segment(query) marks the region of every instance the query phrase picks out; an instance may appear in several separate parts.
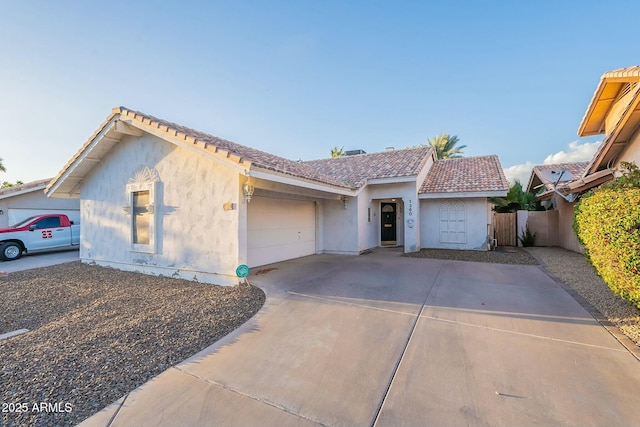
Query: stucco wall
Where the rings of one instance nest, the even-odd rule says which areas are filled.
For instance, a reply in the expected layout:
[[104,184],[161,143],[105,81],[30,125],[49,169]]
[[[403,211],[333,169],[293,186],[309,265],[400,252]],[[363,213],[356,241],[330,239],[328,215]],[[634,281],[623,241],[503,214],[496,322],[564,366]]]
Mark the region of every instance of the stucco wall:
[[629,162],[634,162],[640,168],[640,131],[636,131],[633,135],[623,151],[618,157],[616,163],[616,167],[619,167],[620,162],[624,161]]
[[344,203],[339,200],[322,200],[320,210],[322,217],[321,223],[322,227],[322,241],[324,253],[347,254],[359,254],[358,225],[357,218],[358,208],[358,204],[356,199],[348,196],[347,209],[344,208]]
[[[526,226],[528,225],[530,232],[535,234],[535,240],[534,245],[544,247],[559,245],[559,212],[555,210],[551,210],[547,211],[525,211],[527,215],[524,225],[518,222],[518,226],[522,230],[517,234],[520,238],[526,230]],[[521,246],[521,242],[518,240],[518,246]]]
[[[487,250],[487,225],[491,222],[487,212],[487,198],[460,198],[458,199],[424,199],[420,201],[420,226],[421,244],[422,248],[464,249],[469,250]],[[456,243],[440,242],[440,206],[449,200],[455,200],[464,203],[466,212],[466,243]]]
[[[240,186],[238,174],[210,160],[147,134],[142,137],[126,137],[102,160],[85,180],[81,190],[81,242],[80,257],[85,261],[94,261],[119,268],[192,279],[204,282],[224,284],[238,283],[234,272],[238,262],[238,210],[223,211],[223,203],[238,203]],[[130,242],[130,216],[123,209],[129,202],[126,186],[130,179],[145,166],[157,170],[159,178],[156,209],[157,249],[155,254],[132,252]]]
[[380,225],[379,208],[379,203],[372,202],[370,196],[369,187],[365,187],[358,196],[358,208],[359,226],[358,235],[359,245],[358,250],[362,251],[379,246],[379,229]]
[[[76,199],[47,198],[42,190],[25,193],[17,195],[0,200],[0,209],[3,213],[0,217],[0,227],[7,227],[34,214],[32,210],[42,211],[44,213],[50,213],[53,211],[67,213],[61,211],[78,211],[80,208],[80,201]],[[16,212],[14,218],[10,218],[9,210],[22,209],[30,210],[26,213],[27,217]],[[69,216],[73,218],[73,214],[69,212]]]
[[[405,183],[375,184],[368,186],[368,192],[366,200],[372,200],[375,207],[375,222],[372,216],[373,227],[367,230],[375,234],[375,246],[380,245],[380,217],[379,210],[381,201],[391,201],[396,198],[397,208],[397,239],[398,245],[403,245],[405,252],[413,252],[420,249],[420,204],[418,200],[417,191],[415,182],[409,182]],[[409,207],[411,207],[411,215],[409,215]]]
[[574,208],[577,202],[570,203],[558,196],[557,204],[558,216],[558,245],[564,248],[580,253],[584,253],[584,248],[579,242],[577,237],[573,229],[574,215]]

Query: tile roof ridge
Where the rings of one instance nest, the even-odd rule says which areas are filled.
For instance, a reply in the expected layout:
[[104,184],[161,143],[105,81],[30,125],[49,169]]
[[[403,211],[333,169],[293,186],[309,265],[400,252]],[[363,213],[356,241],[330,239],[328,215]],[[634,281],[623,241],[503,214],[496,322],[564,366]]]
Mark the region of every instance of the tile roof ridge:
[[144,124],[151,125],[155,122],[158,127],[165,127],[173,132],[186,135],[206,144],[215,146],[219,149],[226,151],[257,166],[296,177],[345,188],[352,188],[349,184],[338,180],[329,175],[324,174],[301,162],[290,159],[232,141],[201,131],[166,120],[135,110],[122,106],[113,109],[113,113],[140,121]]

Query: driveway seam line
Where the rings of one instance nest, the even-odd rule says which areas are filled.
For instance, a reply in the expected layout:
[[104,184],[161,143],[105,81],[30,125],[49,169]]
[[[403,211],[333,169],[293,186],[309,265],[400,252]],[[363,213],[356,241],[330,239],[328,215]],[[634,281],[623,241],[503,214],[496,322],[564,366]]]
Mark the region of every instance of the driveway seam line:
[[343,305],[352,306],[387,312],[394,314],[398,314],[410,316],[414,316],[416,314],[411,313],[375,307],[363,304],[354,303],[320,296],[316,296],[305,294],[295,292],[287,291],[287,293],[298,296],[305,297],[312,299],[316,299],[320,300],[333,302],[338,303]]
[[370,425],[373,427],[377,424],[384,405],[388,397],[391,388],[395,379],[400,366],[403,360],[409,345],[415,332],[417,324],[426,305],[426,303],[444,267],[447,263],[447,260],[441,264],[437,273],[431,284],[420,309],[417,314],[402,352],[395,366],[389,382],[386,387],[384,394],[377,408],[372,422]]
[[223,384],[211,379],[201,377],[191,372],[182,369],[178,367],[173,367],[177,370],[185,374],[193,377],[201,381],[203,381],[211,385],[219,387],[223,389],[251,399],[260,403],[265,404],[299,418],[315,423],[324,427],[328,427],[328,425],[295,412],[283,406],[265,399],[262,399],[247,393]]
[[541,336],[542,335],[531,334],[486,326],[446,319],[426,315],[422,315],[419,317],[442,322],[471,327],[494,331],[501,332],[546,340],[566,343],[612,351],[621,352],[627,352],[626,349],[613,348],[592,344],[584,343],[568,340],[557,338]]
[[130,393],[125,394],[125,395],[123,400],[109,420],[105,427],[110,427],[113,423],[115,420],[115,419],[124,405]]

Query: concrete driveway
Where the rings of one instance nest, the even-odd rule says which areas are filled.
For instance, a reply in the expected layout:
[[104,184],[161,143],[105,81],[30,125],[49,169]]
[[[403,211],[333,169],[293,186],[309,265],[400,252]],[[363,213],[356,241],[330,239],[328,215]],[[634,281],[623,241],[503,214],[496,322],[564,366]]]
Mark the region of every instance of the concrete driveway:
[[201,353],[162,374],[83,423],[90,426],[257,425],[290,426],[511,426],[516,425],[627,426],[640,424],[637,409],[640,405],[640,362],[538,267],[488,264],[398,257],[399,252],[386,251],[358,257],[314,256],[270,266],[278,269],[251,276],[251,281],[266,290],[267,301],[263,309],[245,325]]
[[78,261],[79,259],[79,250],[75,249],[73,250],[69,250],[36,254],[30,255],[26,255],[17,260],[11,261],[0,261],[0,272],[5,272],[9,273],[43,267],[69,262]]

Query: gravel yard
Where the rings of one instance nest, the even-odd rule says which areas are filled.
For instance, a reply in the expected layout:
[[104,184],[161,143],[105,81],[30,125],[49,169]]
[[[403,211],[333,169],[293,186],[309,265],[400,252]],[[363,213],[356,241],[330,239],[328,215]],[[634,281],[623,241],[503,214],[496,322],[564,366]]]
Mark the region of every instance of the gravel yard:
[[525,250],[521,248],[514,248],[499,248],[495,251],[454,250],[436,249],[423,249],[419,252],[403,254],[407,257],[443,259],[466,261],[494,263],[507,264],[515,264],[536,265],[540,263]]
[[[165,370],[208,346],[242,324],[260,309],[266,297],[259,288],[248,285],[223,287],[107,269],[76,262],[10,274],[0,279],[0,334],[24,328],[31,332],[0,342],[0,383],[1,425],[21,425],[52,426],[73,425],[83,420]],[[40,403],[49,403],[49,407],[40,407]]]
[[640,311],[615,295],[598,275],[595,270],[583,255],[561,248],[532,247],[526,249],[541,261],[549,273],[559,279],[575,291],[586,300],[625,335],[631,339],[636,345],[640,345]]

